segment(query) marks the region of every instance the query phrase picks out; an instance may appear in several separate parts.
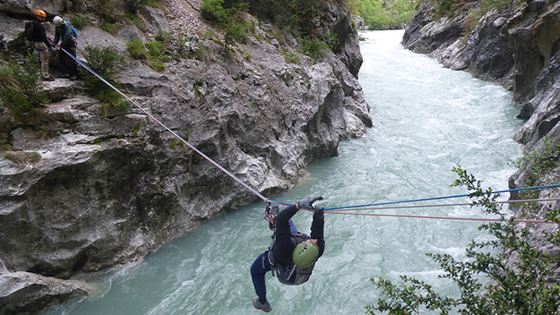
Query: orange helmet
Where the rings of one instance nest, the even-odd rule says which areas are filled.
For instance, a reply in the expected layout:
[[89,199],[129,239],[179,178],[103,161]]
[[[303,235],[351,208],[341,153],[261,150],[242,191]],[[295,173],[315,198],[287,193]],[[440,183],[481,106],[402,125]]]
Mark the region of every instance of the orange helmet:
[[47,13],[46,15],[45,11],[41,10],[37,10],[35,13],[35,16],[47,17]]

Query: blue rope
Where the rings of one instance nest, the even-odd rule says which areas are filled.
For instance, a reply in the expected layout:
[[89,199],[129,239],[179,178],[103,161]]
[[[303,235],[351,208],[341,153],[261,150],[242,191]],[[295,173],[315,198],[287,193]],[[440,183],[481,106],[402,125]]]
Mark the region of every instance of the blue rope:
[[123,97],[140,110],[169,132],[174,136],[184,143],[201,156],[221,170],[261,199],[266,202],[267,198],[254,189],[227,170],[188,142],[168,127],[126,95],[102,77],[80,60],[71,54],[61,47],[60,49],[62,50],[79,64]]
[[[339,207],[325,208],[325,210],[337,210],[344,209],[361,208],[378,206],[387,205],[407,203],[426,201],[448,199],[466,197],[468,197],[472,194],[465,194],[461,195],[457,195],[438,197],[426,198],[422,199],[410,200],[399,201],[378,203],[362,205],[351,206]],[[504,190],[492,192],[492,194],[497,194],[513,192],[533,190],[560,187],[560,184],[553,184],[555,185],[539,186],[533,187],[512,189],[508,190]]]
[[[200,151],[177,134],[144,109],[102,77],[80,60],[62,48],[60,49],[77,62],[81,66],[90,72],[111,88],[121,95],[161,126],[196,152],[221,170],[239,183],[265,202],[279,204],[279,205],[290,206],[294,204],[284,202],[276,201],[268,199],[257,191],[242,181],[233,174]],[[438,200],[466,197],[470,196],[470,194],[464,194],[462,195],[457,195],[410,200],[378,203],[362,205],[339,207],[325,208],[325,210],[331,210],[350,209],[372,207],[377,206],[397,204],[417,202],[425,201]],[[532,190],[550,188],[560,187],[560,183],[555,185],[541,186],[536,187],[522,188],[492,192],[492,194],[498,194],[502,193]]]

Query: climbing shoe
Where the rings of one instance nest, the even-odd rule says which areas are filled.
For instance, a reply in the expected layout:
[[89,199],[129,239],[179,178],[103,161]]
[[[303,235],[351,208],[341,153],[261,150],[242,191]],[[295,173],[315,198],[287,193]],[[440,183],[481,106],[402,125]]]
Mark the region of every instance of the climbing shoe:
[[253,300],[253,306],[257,309],[261,310],[265,312],[269,312],[273,309],[272,308],[268,302],[267,302],[263,304],[260,302],[258,297]]
[[47,76],[49,77],[43,77],[43,80],[46,81],[55,81],[55,78],[51,75]]

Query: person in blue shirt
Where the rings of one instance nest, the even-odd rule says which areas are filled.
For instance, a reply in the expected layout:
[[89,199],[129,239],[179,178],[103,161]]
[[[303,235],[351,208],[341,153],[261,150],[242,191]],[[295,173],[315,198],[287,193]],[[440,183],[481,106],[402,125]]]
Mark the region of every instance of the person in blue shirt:
[[[55,32],[54,45],[57,45],[60,40],[60,47],[65,50],[73,56],[76,57],[76,53],[77,39],[74,35],[73,27],[68,22],[63,20],[60,16],[54,16],[53,22],[56,27]],[[59,51],[59,60],[61,65],[61,69],[63,73],[60,77],[66,78],[70,78],[70,80],[74,80],[78,79],[78,73],[76,61],[65,53],[64,51]]]

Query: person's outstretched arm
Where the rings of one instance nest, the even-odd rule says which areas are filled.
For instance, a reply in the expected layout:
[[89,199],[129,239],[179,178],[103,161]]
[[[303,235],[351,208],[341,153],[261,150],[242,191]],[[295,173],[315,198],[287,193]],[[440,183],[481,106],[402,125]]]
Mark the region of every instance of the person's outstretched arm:
[[319,248],[319,252],[318,257],[321,257],[324,251],[325,244],[324,235],[324,216],[323,207],[317,206],[314,214],[313,215],[313,219],[311,227],[311,235],[310,235],[312,239],[317,239],[317,244]]

